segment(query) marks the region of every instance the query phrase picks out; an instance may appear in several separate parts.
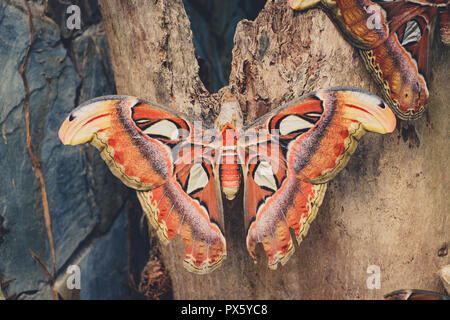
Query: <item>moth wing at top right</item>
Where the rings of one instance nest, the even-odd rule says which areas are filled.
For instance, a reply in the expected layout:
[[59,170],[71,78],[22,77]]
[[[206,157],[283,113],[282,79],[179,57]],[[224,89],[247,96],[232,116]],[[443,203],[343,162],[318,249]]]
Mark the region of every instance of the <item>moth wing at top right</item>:
[[[441,27],[449,24],[444,22],[449,9],[447,1],[438,0],[438,1],[375,1],[382,7],[390,28],[390,37],[379,46],[370,50],[359,50],[362,58],[372,75],[381,87],[385,99],[398,117],[404,120],[413,120],[421,116],[425,110],[429,95],[427,82],[429,78],[429,53],[434,25],[437,19],[441,19]],[[441,29],[441,34],[444,35],[445,27]]]
[[[399,118],[405,120],[411,120],[416,119],[424,113],[429,95],[427,83],[428,75],[428,59],[431,42],[432,27],[439,17],[440,23],[439,27],[442,41],[446,44],[450,43],[449,4],[448,0],[427,1],[423,0],[408,1],[404,0],[397,1],[343,0],[324,0],[313,2],[319,4],[332,19],[335,24],[341,31],[348,42],[358,49],[365,64],[374,79],[382,90],[384,99]],[[295,9],[307,9],[306,3],[312,1],[302,0],[291,0],[290,5]],[[373,37],[370,29],[375,30],[379,37]],[[385,30],[388,30],[389,36],[385,37]]]

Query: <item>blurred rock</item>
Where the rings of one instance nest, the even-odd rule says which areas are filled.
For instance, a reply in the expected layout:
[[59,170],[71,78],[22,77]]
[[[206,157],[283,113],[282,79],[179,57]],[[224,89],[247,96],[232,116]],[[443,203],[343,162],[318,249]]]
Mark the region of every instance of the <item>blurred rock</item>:
[[[62,268],[76,259],[80,251],[88,250],[95,252],[105,247],[105,240],[100,236],[114,234],[114,239],[126,239],[127,232],[122,219],[122,228],[112,228],[124,206],[127,189],[111,174],[95,150],[91,146],[65,147],[60,143],[57,134],[60,125],[69,112],[79,103],[99,95],[113,94],[115,89],[103,33],[100,25],[87,26],[83,32],[69,42],[63,43],[60,28],[49,18],[38,14],[37,3],[32,4],[35,41],[29,59],[26,75],[31,94],[30,101],[31,137],[34,151],[41,162],[47,189],[57,259],[58,275],[66,273]],[[2,134],[0,141],[0,178],[3,182],[0,187],[0,214],[7,232],[2,232],[3,242],[0,247],[0,273],[3,279],[17,279],[7,287],[8,295],[17,294],[19,299],[51,299],[48,279],[29,253],[30,249],[37,254],[48,270],[52,270],[46,229],[44,223],[40,185],[34,174],[27,151],[23,107],[25,92],[19,70],[29,43],[28,17],[24,9],[3,0],[0,4],[0,68],[2,75],[0,86],[0,127]],[[111,250],[107,264],[103,264],[101,272],[126,283],[128,275],[121,273],[127,265],[127,250],[118,250],[115,245]],[[100,277],[80,296],[99,299],[124,297],[124,291],[102,290],[111,284],[110,279]],[[102,255],[88,255],[90,263],[97,266],[105,259]]]
[[79,266],[81,273],[81,291],[80,298],[88,300],[95,299],[127,299],[131,296],[128,280],[128,270],[126,264],[123,263],[122,259],[117,259],[117,256],[122,257],[127,257],[127,239],[126,224],[127,226],[126,212],[123,210],[106,235],[96,240],[95,244],[91,247]]
[[[47,0],[44,8],[46,16],[50,17],[59,27],[61,32],[61,38],[66,39],[72,37],[75,35],[83,33],[84,30],[92,25],[101,23],[101,16],[97,0],[73,0],[69,2],[58,0]],[[81,19],[81,31],[75,30],[73,31],[66,28],[66,21],[69,15],[67,12],[67,8],[69,4],[76,5],[80,7]]]

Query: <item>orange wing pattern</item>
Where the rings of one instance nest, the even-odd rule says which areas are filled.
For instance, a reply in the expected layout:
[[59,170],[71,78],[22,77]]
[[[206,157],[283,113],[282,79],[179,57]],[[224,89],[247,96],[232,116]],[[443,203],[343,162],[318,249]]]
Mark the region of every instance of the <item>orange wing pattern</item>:
[[379,0],[375,1],[365,0],[290,0],[291,8],[302,10],[318,5],[324,9],[333,20],[349,43],[358,48],[361,56],[370,73],[381,88],[386,101],[399,118],[406,120],[411,120],[420,117],[425,110],[429,95],[426,79],[428,78],[428,53],[430,45],[430,30],[434,20],[439,18],[441,38],[444,43],[449,43],[449,0],[403,0],[395,1]]
[[244,205],[248,227],[247,240],[247,248],[254,259],[256,244],[261,242],[268,256],[269,267],[276,270],[278,263],[285,264],[294,251],[289,228],[294,230],[299,244],[306,233],[322,202],[326,189],[326,183],[336,175],[345,165],[354,151],[361,136],[367,131],[382,133],[393,132],[396,122],[394,114],[379,98],[366,92],[347,88],[338,88],[316,92],[306,97],[298,99],[276,110],[247,128],[246,133],[246,145]]
[[138,190],[138,197],[144,210],[162,241],[166,243],[179,233],[183,239],[186,247],[184,263],[186,268],[193,272],[206,273],[219,266],[226,255],[226,244],[222,233],[223,219],[220,193],[216,189],[213,173],[214,169],[214,159],[210,148],[206,148],[196,137],[203,134],[195,131],[190,121],[183,116],[170,109],[147,103],[133,97],[107,96],[88,101],[73,111],[62,125],[59,136],[63,143],[73,145],[89,142],[95,146],[113,173],[128,186]]
[[[218,268],[226,256],[226,244],[223,232],[222,192],[229,199],[229,190],[220,190],[220,179],[234,180],[242,175],[244,182],[244,205],[248,229],[246,245],[251,255],[255,259],[255,246],[261,242],[268,256],[270,268],[275,269],[279,263],[285,264],[294,251],[289,228],[294,230],[298,243],[307,234],[310,224],[315,217],[324,197],[327,182],[343,168],[354,151],[358,140],[366,130],[382,133],[393,132],[396,123],[395,116],[378,97],[359,90],[347,88],[337,88],[317,92],[293,101],[277,109],[250,125],[240,133],[230,125],[232,139],[223,139],[224,132],[219,133],[195,127],[186,117],[167,108],[151,104],[132,97],[112,96],[99,98],[86,102],[71,113],[61,127],[59,137],[63,143],[73,145],[89,142],[97,147],[112,172],[128,186],[137,190],[141,205],[163,244],[180,235],[185,245],[184,266],[191,272],[203,274]],[[224,170],[220,170],[221,158],[231,162]]]
[[440,16],[440,33],[442,41],[445,45],[450,46],[450,7],[448,7],[446,11],[442,12]]
[[290,6],[296,10],[305,10],[312,7],[319,6],[326,11],[338,28],[343,31],[343,34],[347,41],[356,47],[363,49],[369,49],[379,45],[389,37],[390,31],[389,26],[379,6],[372,1],[368,0],[338,0],[334,1],[308,0],[289,0]]

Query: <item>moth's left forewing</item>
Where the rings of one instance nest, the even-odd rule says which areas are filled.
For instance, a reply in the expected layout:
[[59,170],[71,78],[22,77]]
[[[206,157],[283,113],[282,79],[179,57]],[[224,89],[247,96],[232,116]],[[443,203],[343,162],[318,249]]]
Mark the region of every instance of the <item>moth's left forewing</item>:
[[[247,224],[247,246],[251,256],[255,258],[255,245],[261,241],[268,256],[269,267],[276,268],[280,261],[283,265],[292,254],[294,249],[288,228],[294,229],[298,243],[306,234],[322,202],[326,188],[326,183],[342,169],[355,149],[359,138],[367,131],[382,133],[393,132],[396,123],[395,116],[380,98],[364,91],[348,88],[337,88],[320,91],[289,103],[275,110],[246,129],[247,133],[257,129],[261,131],[259,143],[247,143],[245,187],[244,196]],[[266,150],[269,143],[272,151]]]
[[214,146],[203,135],[204,128],[172,109],[143,101],[135,97],[107,96],[88,101],[73,111],[62,125],[59,134],[61,142],[73,145],[89,142],[99,149],[101,155],[113,173],[128,186],[137,190],[139,200],[150,222],[154,226],[159,237],[163,243],[167,243],[177,235],[181,236],[185,244],[184,266],[189,270],[198,273],[207,273],[217,268],[226,256],[226,244],[223,234],[223,220],[221,196],[217,189],[214,176],[215,169]]

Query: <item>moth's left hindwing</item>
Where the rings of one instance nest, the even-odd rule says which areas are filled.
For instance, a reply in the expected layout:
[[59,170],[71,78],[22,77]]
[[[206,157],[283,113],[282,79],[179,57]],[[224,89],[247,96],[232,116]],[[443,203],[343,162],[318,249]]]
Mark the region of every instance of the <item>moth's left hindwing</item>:
[[89,142],[99,150],[102,157],[113,173],[128,186],[137,190],[140,202],[151,223],[156,229],[161,240],[166,243],[179,233],[186,246],[184,264],[191,272],[206,273],[218,267],[226,255],[226,245],[223,233],[223,219],[221,197],[215,184],[214,173],[214,150],[196,136],[202,137],[203,129],[199,129],[195,133],[192,123],[184,116],[166,108],[145,102],[133,97],[107,96],[88,101],[72,112],[63,124],[59,132],[59,137],[64,144],[74,145]]
[[363,91],[346,88],[337,88],[317,92],[306,97],[298,99],[279,108],[247,127],[244,135],[246,150],[244,177],[245,181],[244,203],[247,225],[247,247],[252,257],[256,259],[255,250],[256,244],[261,242],[268,256],[269,268],[276,269],[279,262],[285,264],[294,251],[289,228],[294,230],[298,243],[305,236],[322,202],[327,182],[335,176],[346,164],[354,150],[360,137],[367,131],[382,133],[392,132],[396,124],[395,116],[378,97]]

